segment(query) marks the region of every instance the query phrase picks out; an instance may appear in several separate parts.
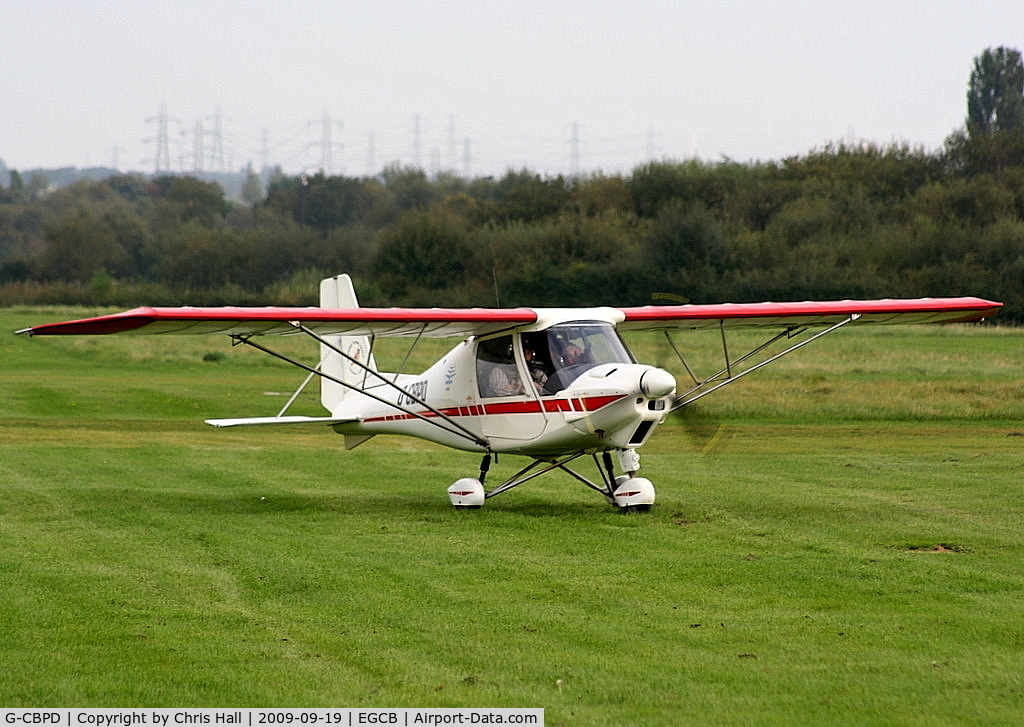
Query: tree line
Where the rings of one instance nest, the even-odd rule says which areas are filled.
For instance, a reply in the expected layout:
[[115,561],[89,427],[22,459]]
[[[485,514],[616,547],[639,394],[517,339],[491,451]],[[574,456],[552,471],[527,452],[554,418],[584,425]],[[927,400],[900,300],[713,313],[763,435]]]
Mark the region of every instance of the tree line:
[[776,162],[669,160],[646,163],[625,174],[568,178],[512,169],[499,178],[428,177],[421,169],[392,167],[376,177],[281,176],[255,205],[228,201],[219,185],[185,176],[118,175],[102,181],[84,181],[50,193],[29,187],[12,174],[11,186],[0,189],[0,304],[29,303],[146,304],[316,304],[316,282],[322,275],[351,272],[364,305],[478,306],[641,305],[651,303],[977,295],[1005,302],[1001,321],[1024,321],[1024,70],[1019,52],[1001,48],[979,55],[969,82],[967,122],[936,152],[902,145],[836,144]]

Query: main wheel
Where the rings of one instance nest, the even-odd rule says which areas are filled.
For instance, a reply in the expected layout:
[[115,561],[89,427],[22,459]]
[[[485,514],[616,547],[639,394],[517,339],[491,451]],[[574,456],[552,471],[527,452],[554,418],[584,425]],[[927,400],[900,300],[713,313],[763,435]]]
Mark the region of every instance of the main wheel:
[[448,488],[448,495],[452,505],[458,509],[478,509],[485,503],[485,491],[480,480],[473,478],[460,478]]

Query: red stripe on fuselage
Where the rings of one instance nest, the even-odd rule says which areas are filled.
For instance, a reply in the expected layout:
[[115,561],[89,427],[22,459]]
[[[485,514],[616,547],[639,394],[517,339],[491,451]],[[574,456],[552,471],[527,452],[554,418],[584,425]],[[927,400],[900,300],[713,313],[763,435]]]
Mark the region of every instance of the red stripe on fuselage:
[[[568,412],[572,411],[593,412],[625,397],[625,395],[607,395],[603,396],[584,397],[572,399],[553,399],[487,403],[482,405],[473,405],[466,407],[453,407],[439,410],[442,415],[450,417],[462,417],[515,414],[525,414],[545,412]],[[405,413],[365,418],[363,423],[403,421],[419,418],[434,418],[439,416],[431,411],[426,410],[415,413]]]

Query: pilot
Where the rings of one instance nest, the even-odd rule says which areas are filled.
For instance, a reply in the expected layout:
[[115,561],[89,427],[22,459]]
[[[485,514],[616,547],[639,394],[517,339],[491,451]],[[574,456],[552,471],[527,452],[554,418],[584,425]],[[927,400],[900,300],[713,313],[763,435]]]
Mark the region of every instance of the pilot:
[[580,359],[582,355],[582,350],[574,344],[570,344],[562,351],[562,362],[565,367],[573,366],[580,362]]

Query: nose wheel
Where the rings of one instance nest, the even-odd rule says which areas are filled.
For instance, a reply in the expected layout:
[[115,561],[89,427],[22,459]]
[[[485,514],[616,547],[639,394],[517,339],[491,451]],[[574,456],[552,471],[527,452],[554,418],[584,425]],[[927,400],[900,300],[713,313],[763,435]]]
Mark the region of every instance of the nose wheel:
[[616,486],[613,495],[614,503],[624,512],[649,512],[655,500],[655,490],[651,481],[646,478],[625,475],[621,475],[615,478]]

